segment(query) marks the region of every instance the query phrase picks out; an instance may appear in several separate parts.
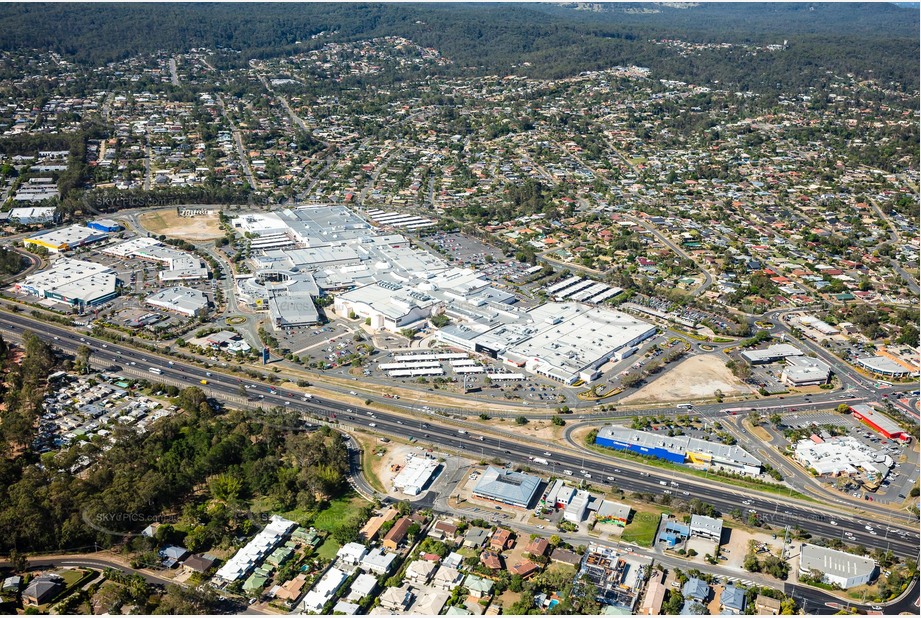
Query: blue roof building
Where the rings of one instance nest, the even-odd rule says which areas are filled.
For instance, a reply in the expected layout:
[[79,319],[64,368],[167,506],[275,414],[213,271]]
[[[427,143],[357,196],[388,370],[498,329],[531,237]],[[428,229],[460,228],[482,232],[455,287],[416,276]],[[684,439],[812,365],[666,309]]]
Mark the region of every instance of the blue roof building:
[[682,593],[685,599],[693,599],[704,603],[710,594],[710,586],[706,581],[692,576],[685,584],[682,589]]
[[733,614],[740,614],[745,613],[746,595],[746,591],[729,583],[723,590],[720,596],[720,601],[721,607],[725,614],[727,611]]

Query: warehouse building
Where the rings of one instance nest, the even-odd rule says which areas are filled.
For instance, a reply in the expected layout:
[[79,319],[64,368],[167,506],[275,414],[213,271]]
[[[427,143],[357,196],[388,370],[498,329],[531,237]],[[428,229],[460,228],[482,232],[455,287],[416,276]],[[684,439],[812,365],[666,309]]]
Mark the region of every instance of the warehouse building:
[[803,352],[794,346],[787,344],[775,344],[764,349],[748,350],[741,352],[740,356],[745,360],[752,365],[768,364],[789,358],[795,356],[802,356]]
[[437,460],[426,457],[421,457],[417,456],[409,460],[406,465],[393,480],[394,488],[405,494],[413,496],[419,495],[431,480],[440,465]]
[[573,498],[565,508],[563,515],[563,519],[575,524],[579,524],[585,517],[590,502],[592,497],[590,493],[584,490],[578,490]]
[[868,405],[864,404],[860,404],[850,407],[853,417],[861,421],[886,438],[906,442],[911,440],[910,434],[906,431],[892,419]]
[[25,246],[43,247],[52,253],[58,253],[107,239],[107,234],[81,225],[72,225],[67,227],[50,231],[27,238],[22,241]]
[[760,474],[761,462],[740,447],[721,444],[684,436],[670,437],[613,425],[600,428],[595,441],[598,445],[618,450],[626,450],[640,454],[655,457],[676,463],[688,464],[704,468],[712,467],[742,474],[755,475]]
[[718,542],[720,541],[722,535],[723,521],[721,518],[714,518],[707,516],[695,514],[691,516],[689,531],[691,536],[699,537]]
[[111,219],[98,219],[87,224],[87,227],[99,231],[107,233],[114,233],[122,230],[123,226]]
[[473,491],[473,496],[509,505],[527,509],[542,483],[539,477],[509,470],[489,466],[479,479]]
[[109,267],[93,262],[68,258],[60,258],[44,271],[31,275],[16,284],[16,290],[23,293],[68,304],[81,310],[87,307],[101,304],[116,297],[118,281],[115,271]]
[[9,211],[9,219],[14,220],[23,225],[40,224],[54,222],[56,221],[56,207],[27,207],[25,208],[14,208]]
[[148,297],[146,303],[165,310],[189,317],[196,317],[206,313],[209,305],[208,297],[202,291],[180,286],[176,286],[161,291]]
[[824,574],[822,581],[836,585],[843,589],[847,589],[868,583],[876,576],[877,566],[874,560],[854,555],[849,553],[804,543],[801,547],[799,572],[804,575]]
[[831,367],[823,361],[814,358],[803,356],[791,356],[786,359],[787,365],[781,373],[781,381],[791,386],[798,387],[811,386],[827,384],[831,374]]
[[627,505],[603,499],[596,513],[596,520],[601,523],[613,524],[624,528],[629,520],[631,512],[631,508]]

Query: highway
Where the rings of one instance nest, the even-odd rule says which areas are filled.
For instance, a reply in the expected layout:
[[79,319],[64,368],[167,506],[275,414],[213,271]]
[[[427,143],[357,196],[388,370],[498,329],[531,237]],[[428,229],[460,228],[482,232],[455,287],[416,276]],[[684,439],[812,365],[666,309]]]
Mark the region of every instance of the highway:
[[[117,365],[127,372],[153,380],[201,387],[210,395],[233,406],[285,407],[299,414],[337,422],[347,428],[364,428],[381,434],[404,438],[409,437],[469,456],[518,462],[557,475],[566,475],[569,470],[574,480],[582,477],[592,484],[612,484],[626,491],[659,494],[671,492],[673,498],[684,500],[698,497],[724,513],[740,508],[754,510],[761,520],[774,528],[797,525],[814,535],[839,538],[871,548],[891,549],[898,556],[917,558],[919,551],[919,537],[915,526],[905,528],[872,523],[873,533],[866,529],[870,521],[833,513],[826,505],[811,506],[792,500],[685,477],[676,482],[674,474],[650,467],[645,472],[636,472],[636,466],[590,454],[584,456],[542,445],[526,445],[492,436],[479,436],[474,429],[464,430],[441,423],[437,416],[426,420],[412,419],[402,415],[319,398],[305,399],[303,393],[242,379],[116,344],[94,339],[57,325],[38,321],[26,315],[0,312],[0,328],[15,335],[28,328],[55,346],[72,352],[83,343],[94,348],[93,362],[103,365]],[[528,458],[547,458],[549,465],[540,467]],[[252,401],[247,402],[240,394],[245,385]],[[150,366],[159,369],[159,374],[148,373]],[[202,387],[201,380],[209,383]]]

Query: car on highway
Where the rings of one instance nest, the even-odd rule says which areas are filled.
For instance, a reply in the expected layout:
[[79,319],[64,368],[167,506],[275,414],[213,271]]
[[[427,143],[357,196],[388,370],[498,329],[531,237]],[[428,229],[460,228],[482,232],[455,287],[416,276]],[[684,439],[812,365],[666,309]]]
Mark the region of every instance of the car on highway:
[[549,452],[544,452],[543,455],[547,457],[551,456],[552,454]]
[[838,525],[836,521],[830,519],[829,524],[833,526],[837,526]]
[[376,423],[372,423],[374,422],[370,423],[369,422],[369,427],[372,427],[373,428],[377,426]]

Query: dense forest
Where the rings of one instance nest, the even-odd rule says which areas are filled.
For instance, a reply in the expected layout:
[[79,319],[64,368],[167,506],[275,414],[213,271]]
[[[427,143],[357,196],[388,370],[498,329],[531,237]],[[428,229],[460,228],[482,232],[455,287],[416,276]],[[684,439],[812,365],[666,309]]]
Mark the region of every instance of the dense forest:
[[[299,431],[300,422],[282,411],[222,412],[196,386],[181,390],[173,400],[183,413],[162,419],[150,433],[139,434],[127,426],[113,427],[114,446],[98,440],[42,455],[40,462],[28,449],[48,386],[46,377],[57,368],[69,366],[50,346],[31,333],[24,332],[23,357],[19,364],[7,358],[7,346],[0,338],[0,353],[5,373],[0,393],[4,406],[0,426],[0,484],[5,488],[0,497],[0,552],[13,549],[34,551],[110,544],[122,538],[117,533],[139,531],[138,522],[167,513],[182,513],[185,520],[194,522],[180,540],[194,552],[231,544],[234,536],[252,533],[254,521],[246,506],[257,497],[281,510],[298,508],[310,511],[347,490],[348,454],[340,434],[325,428],[312,432]],[[73,475],[67,470],[82,455],[97,461],[82,475]],[[169,390],[161,385],[151,385],[150,391]]]
[[[406,36],[421,45],[437,48],[454,63],[438,70],[446,72],[515,73],[548,79],[620,64],[641,64],[670,77],[696,83],[719,82],[743,90],[763,91],[785,86],[807,86],[830,71],[872,77],[909,89],[918,87],[919,11],[881,3],[702,4],[685,8],[644,4],[645,10],[617,3],[590,11],[576,5],[426,4],[233,4],[0,4],[0,17],[5,25],[0,34],[0,49],[47,48],[85,65],[95,66],[143,52],[161,50],[184,51],[194,47],[235,50],[215,58],[218,65],[240,65],[250,58],[264,58],[309,50],[328,42],[391,35]],[[661,39],[760,45],[789,43],[783,54],[729,52],[709,49],[686,57],[651,41]]]

